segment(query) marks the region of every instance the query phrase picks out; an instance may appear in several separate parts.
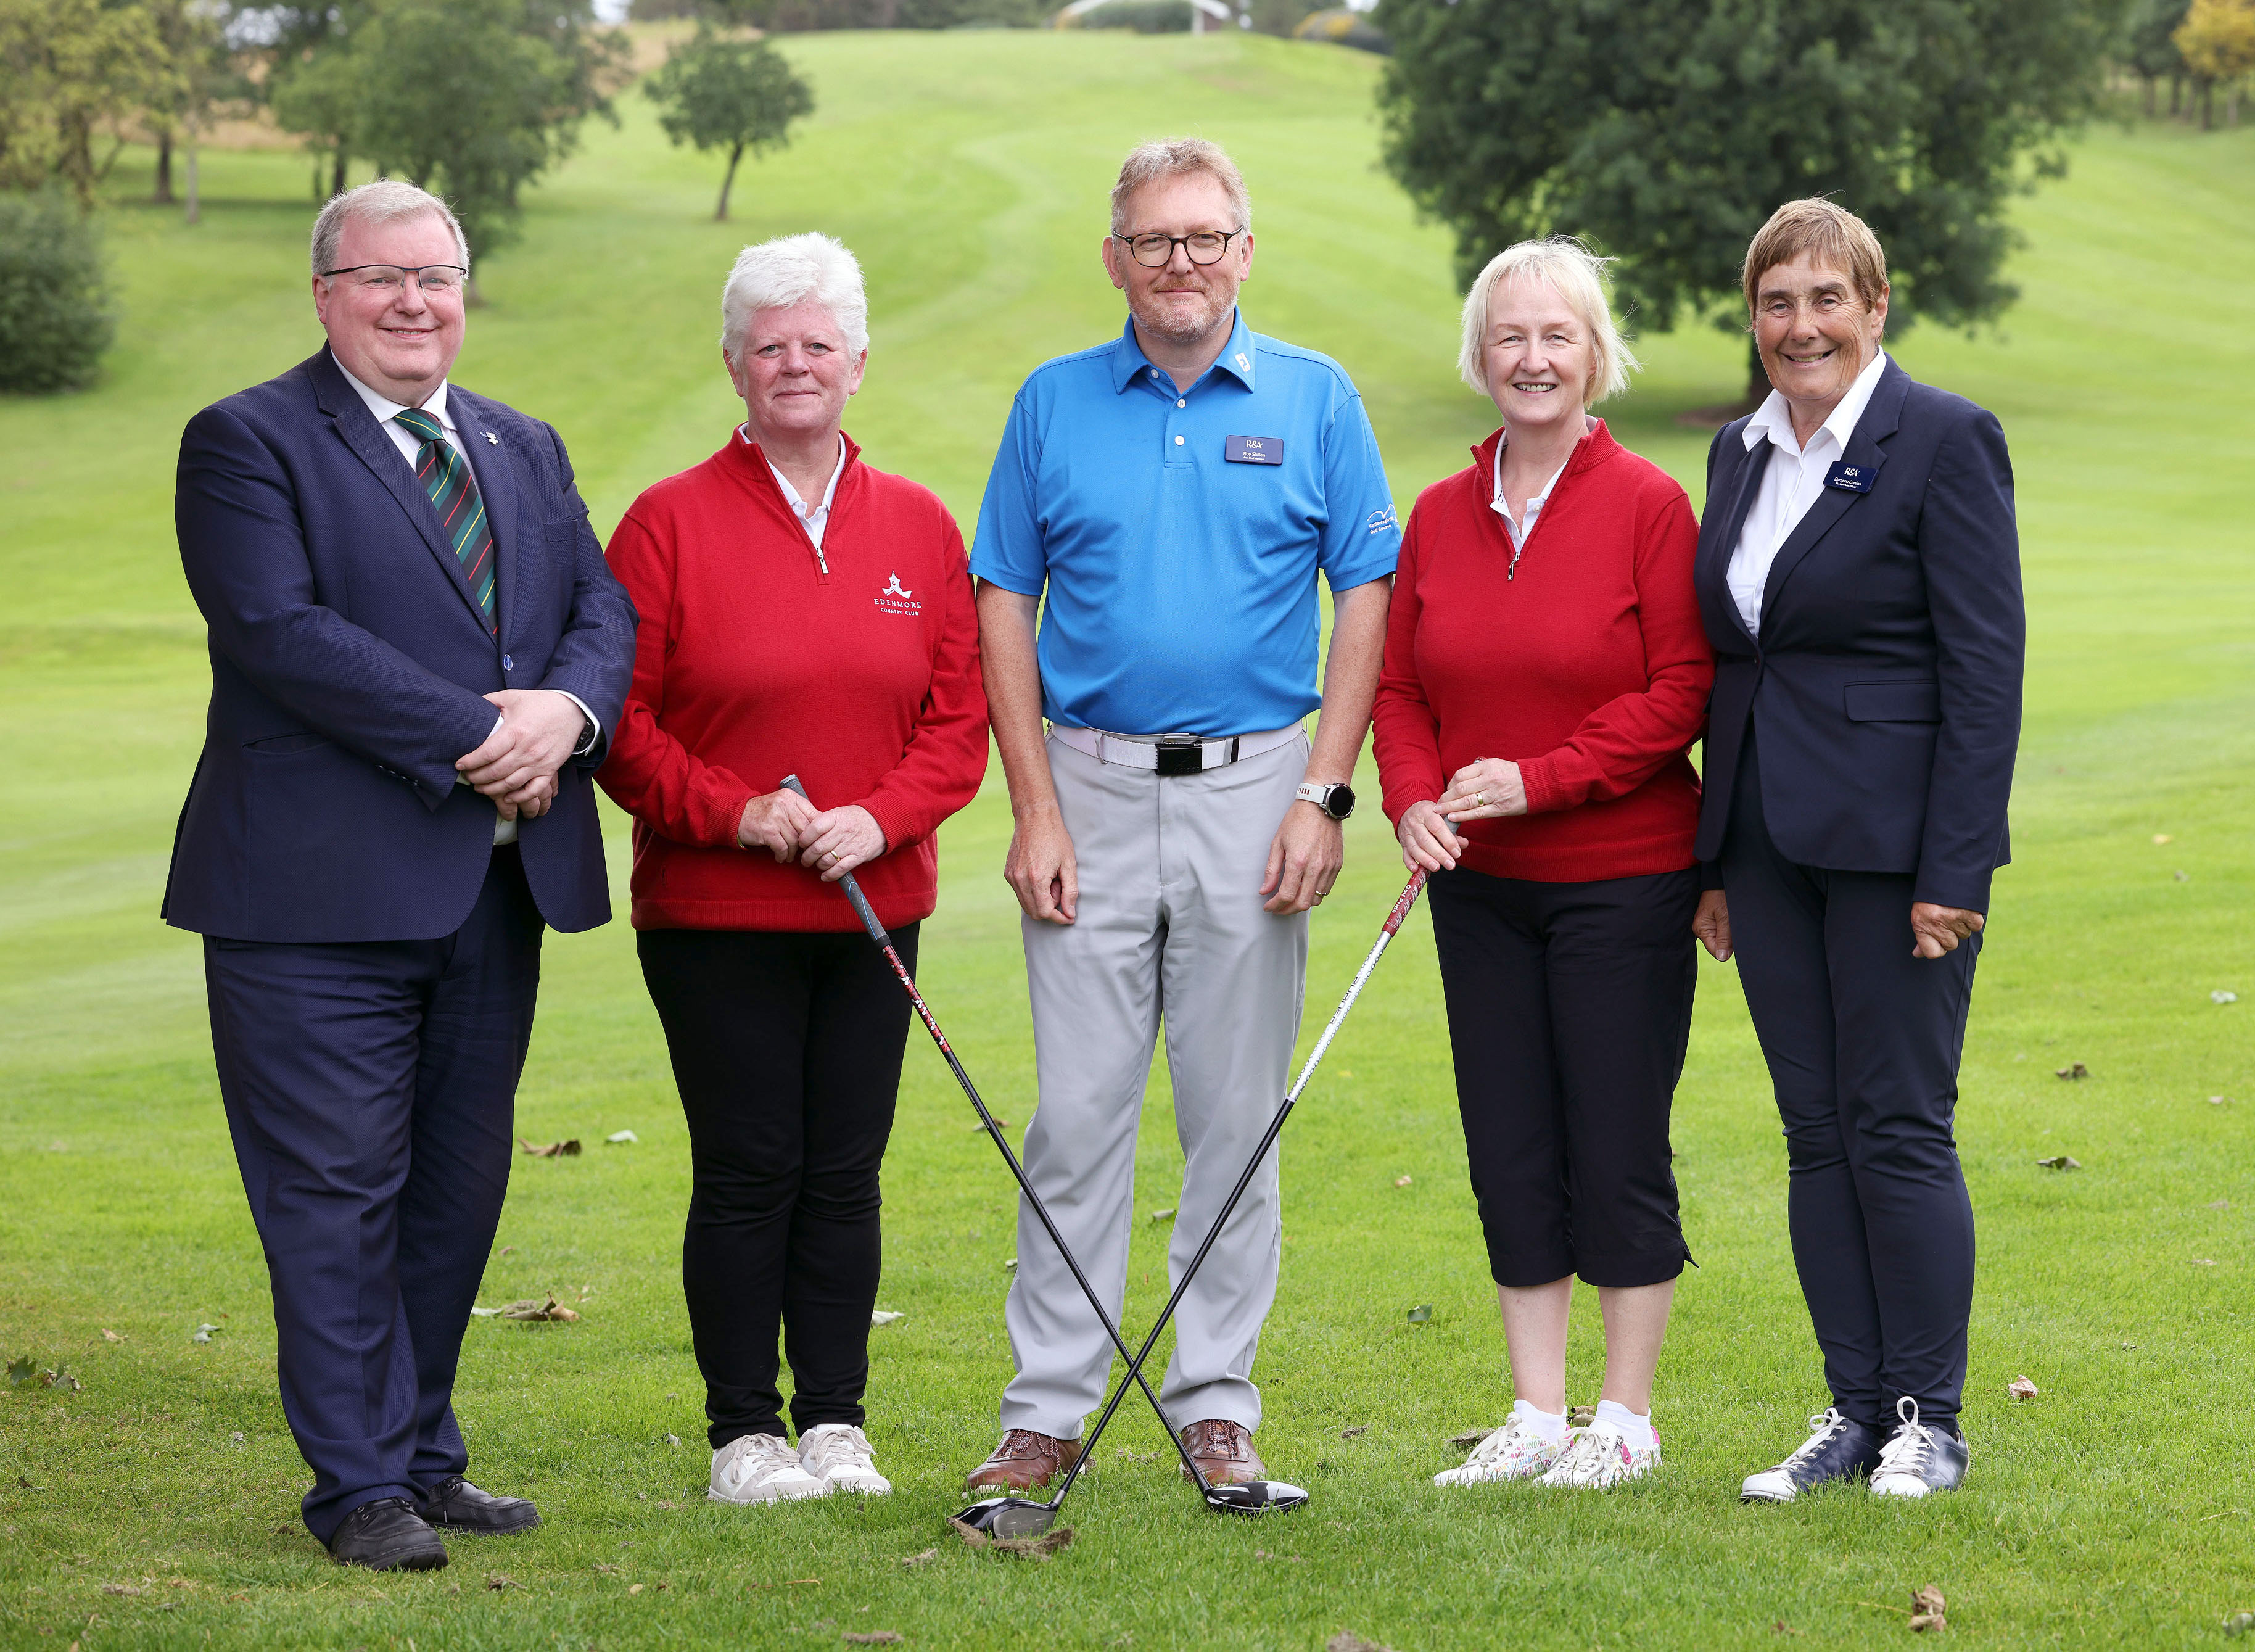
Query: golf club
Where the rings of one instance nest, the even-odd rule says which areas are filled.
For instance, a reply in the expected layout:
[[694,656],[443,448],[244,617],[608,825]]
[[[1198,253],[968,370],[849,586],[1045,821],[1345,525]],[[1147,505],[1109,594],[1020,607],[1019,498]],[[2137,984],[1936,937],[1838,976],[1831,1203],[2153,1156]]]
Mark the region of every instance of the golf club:
[[[1082,1455],[1067,1474],[1050,1508],[1061,1504],[1088,1452],[1092,1450],[1120,1403],[1129,1382],[1142,1383],[1142,1367],[1244,1193],[1363,988],[1423,889],[1429,874],[1421,868],[1414,872],[1386,919],[1378,939],[1364,960],[1223,1206],[1083,1446]],[[1296,1508],[1309,1501],[1306,1491],[1281,1481],[1253,1481],[1242,1485],[1207,1488],[1206,1502],[1214,1508],[1243,1513]]]
[[[885,929],[851,873],[838,880],[870,937],[880,948],[1018,1185],[1123,1360],[1132,1358],[1126,1343],[1029,1179],[925,1002]],[[1007,1496],[981,1501],[952,1517],[959,1524],[1006,1538],[1038,1536],[1053,1525],[1063,1492],[1049,1501]],[[1210,1506],[1233,1508],[1251,1487],[1215,1487],[1205,1480],[1135,1362],[1133,1374]],[[795,774],[783,777],[782,786],[807,798],[805,790]],[[1064,1480],[1068,1489],[1085,1457],[1084,1451]]]

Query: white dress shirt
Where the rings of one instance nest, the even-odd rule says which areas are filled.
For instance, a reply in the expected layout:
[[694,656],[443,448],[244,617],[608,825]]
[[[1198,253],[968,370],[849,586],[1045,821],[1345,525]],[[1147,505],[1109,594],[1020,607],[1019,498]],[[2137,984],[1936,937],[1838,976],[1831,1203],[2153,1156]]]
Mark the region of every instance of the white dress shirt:
[[[811,507],[783,473],[769,460],[770,471],[781,489],[788,506],[803,524],[820,557],[826,524],[833,504],[836,488],[842,473],[845,456],[845,441],[840,432],[838,455],[819,503]],[[737,434],[748,445],[754,445],[747,425],[739,425]]]
[[[353,375],[332,353],[332,359],[407,463],[411,475],[418,476],[416,461],[423,439],[395,420],[397,414],[410,410],[407,405],[386,397]],[[457,428],[448,410],[446,382],[442,381],[419,409],[439,420],[443,438],[467,461]],[[493,840],[495,845],[515,843],[517,836],[517,821],[496,814]],[[581,710],[594,735],[600,736],[600,721],[579,696],[559,689]],[[499,729],[506,718],[498,714],[493,728]]]
[[1514,564],[1525,542],[1572,455],[1556,470],[1544,483],[1541,490],[1524,502],[1523,521],[1512,518],[1505,501],[1502,477],[1507,441],[1499,441],[1495,453],[1492,509],[1505,520],[1514,549]]
[[1749,453],[1766,439],[1781,451],[1769,458],[1726,571],[1728,590],[1751,635],[1759,635],[1761,602],[1774,557],[1822,492],[1830,467],[1844,459],[1845,447],[1885,369],[1887,358],[1883,349],[1874,355],[1804,448],[1795,439],[1788,404],[1774,389],[1746,425],[1742,438]]

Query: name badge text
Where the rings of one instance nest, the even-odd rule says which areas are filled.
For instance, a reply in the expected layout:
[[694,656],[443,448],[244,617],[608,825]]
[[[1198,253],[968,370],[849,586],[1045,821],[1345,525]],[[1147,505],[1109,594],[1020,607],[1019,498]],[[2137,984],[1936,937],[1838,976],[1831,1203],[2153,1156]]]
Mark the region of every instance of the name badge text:
[[1273,465],[1282,465],[1284,445],[1280,438],[1233,435],[1226,438],[1225,456],[1227,462]]
[[1833,464],[1827,473],[1825,486],[1858,494],[1869,493],[1873,484],[1876,470],[1872,467],[1852,465],[1844,461]]

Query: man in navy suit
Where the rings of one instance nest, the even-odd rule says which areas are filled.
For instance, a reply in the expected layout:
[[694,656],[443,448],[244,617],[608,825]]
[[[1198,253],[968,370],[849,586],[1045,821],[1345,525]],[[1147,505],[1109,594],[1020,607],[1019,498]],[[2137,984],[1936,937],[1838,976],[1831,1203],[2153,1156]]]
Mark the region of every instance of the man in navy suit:
[[1889,297],[1883,251],[1864,221],[1826,200],[1781,207],[1748,249],[1744,292],[1773,395],[1715,439],[1695,580],[1716,663],[1697,854],[1711,872],[1696,927],[1718,959],[1736,952],[1747,1002],[1773,1079],[1789,1149],[1789,1231],[1833,1400],[1800,1448],[1743,1485],[1746,1501],[1783,1501],[1824,1480],[1867,1477],[1872,1493],[1917,1498],[1958,1484],[1970,1456],[1958,1423],[1974,1274],[1974,1221],[1953,1135],[1959,1058],[1993,870],[2008,860],[2006,814],[2020,718],[2024,627],[2011,465],[1999,421],[1969,401],[1915,383],[1881,350]]
[[339,1562],[424,1571],[447,1562],[438,1529],[505,1533],[538,1523],[531,1502],[484,1494],[464,1479],[468,1455],[450,1402],[460,1346],[496,1229],[511,1161],[513,1097],[531,1033],[543,926],[584,931],[609,918],[592,775],[631,676],[636,613],[606,566],[559,439],[550,426],[446,383],[463,334],[467,248],[443,202],[406,184],[379,180],[331,200],[313,233],[313,295],[327,344],[290,372],[203,410],[186,426],[179,467],[176,525],[187,582],[207,624],[213,684],[206,739],[179,826],[163,916],[202,936],[220,1089],[273,1288],[283,1409],[316,1481],[302,1504],[306,1526]]

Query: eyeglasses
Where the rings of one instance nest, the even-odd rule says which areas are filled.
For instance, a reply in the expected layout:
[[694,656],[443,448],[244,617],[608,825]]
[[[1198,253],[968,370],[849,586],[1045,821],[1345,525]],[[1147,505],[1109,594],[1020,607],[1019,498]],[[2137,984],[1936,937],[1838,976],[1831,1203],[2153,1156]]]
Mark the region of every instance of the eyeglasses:
[[447,264],[412,267],[380,264],[338,268],[320,272],[325,279],[351,274],[358,277],[357,286],[386,296],[401,292],[411,278],[425,295],[453,293],[467,280],[468,271],[460,266]]
[[1160,269],[1170,263],[1175,247],[1183,247],[1192,264],[1205,266],[1217,263],[1226,253],[1231,242],[1245,231],[1226,233],[1198,232],[1187,236],[1176,237],[1156,233],[1113,236],[1128,246],[1137,264],[1147,268]]

